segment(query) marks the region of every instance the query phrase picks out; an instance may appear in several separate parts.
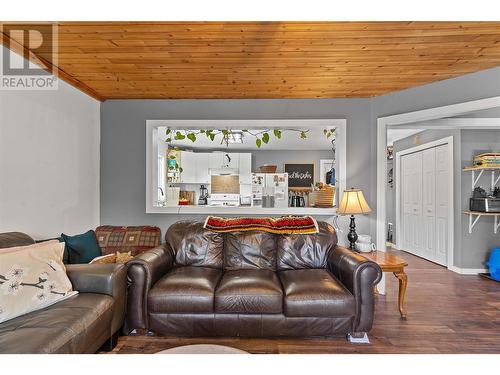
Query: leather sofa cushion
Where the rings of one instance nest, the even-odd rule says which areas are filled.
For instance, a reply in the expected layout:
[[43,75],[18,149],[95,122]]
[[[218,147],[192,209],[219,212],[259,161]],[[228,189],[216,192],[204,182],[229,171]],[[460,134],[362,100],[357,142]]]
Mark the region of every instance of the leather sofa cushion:
[[274,234],[258,231],[249,231],[247,232],[241,232],[227,233],[224,242],[224,270],[250,269],[259,269],[276,271],[276,242]]
[[284,312],[286,316],[293,317],[342,317],[355,315],[355,300],[352,294],[325,269],[305,269],[301,270],[289,270],[280,272],[279,277],[283,285],[284,293]]
[[267,270],[246,269],[248,270],[240,270],[226,271],[215,293],[215,312],[220,313],[282,313],[283,294],[280,282],[275,272]]
[[319,233],[305,235],[301,234],[287,235],[279,235],[277,239],[277,266],[278,270],[318,268],[326,268],[328,253],[330,249],[336,246],[337,242],[337,238],[335,230],[330,224],[320,221],[318,224]]
[[214,291],[221,277],[222,271],[217,269],[206,267],[197,267],[188,266],[186,267],[177,267],[160,279],[151,289],[148,296],[148,311],[155,313],[210,313],[214,311]]
[[7,232],[5,233],[0,233],[0,249],[5,248],[15,247],[22,246],[26,246],[34,244],[36,242],[29,236],[21,232]]
[[203,228],[203,223],[191,221],[180,221],[170,226],[166,233],[165,238],[175,253],[175,260],[177,265],[188,266],[197,266],[218,268],[222,268],[223,260],[223,235],[209,231]]
[[44,309],[24,315],[0,324],[0,353],[27,354],[50,353],[95,353],[104,341],[111,336],[111,322],[113,314],[113,305],[114,301],[112,297],[104,294],[83,293],[64,300]]

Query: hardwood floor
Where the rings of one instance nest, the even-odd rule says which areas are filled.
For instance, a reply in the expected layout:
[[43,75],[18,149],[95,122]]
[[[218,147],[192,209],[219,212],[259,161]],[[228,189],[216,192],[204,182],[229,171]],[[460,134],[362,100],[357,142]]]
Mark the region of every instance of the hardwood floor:
[[400,318],[397,305],[398,291],[398,280],[391,274],[387,274],[387,295],[377,297],[374,327],[369,334],[370,344],[351,344],[343,338],[327,339],[322,338],[308,339],[249,339],[227,338],[199,338],[193,339],[166,337],[129,336],[120,338],[118,344],[112,353],[128,354],[139,353],[153,353],[172,347],[190,344],[209,343],[231,346],[253,353],[500,353],[500,283],[475,276],[467,276],[459,275],[437,265],[401,251],[393,252],[407,261],[408,285],[405,304],[408,315],[406,321]]

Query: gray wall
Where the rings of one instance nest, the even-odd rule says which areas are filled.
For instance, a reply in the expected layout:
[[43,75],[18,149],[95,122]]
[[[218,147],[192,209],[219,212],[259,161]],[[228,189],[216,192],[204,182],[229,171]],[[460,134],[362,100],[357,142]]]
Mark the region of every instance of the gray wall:
[[[363,189],[369,204],[375,209],[376,193],[372,185],[376,169],[375,159],[372,154],[373,140],[376,136],[375,128],[370,128],[370,99],[333,99],[331,100],[108,100],[101,104],[101,223],[117,225],[149,224],[159,226],[163,231],[173,222],[187,218],[202,218],[202,216],[186,216],[145,213],[145,121],[153,119],[296,119],[347,118],[347,165],[346,176],[348,186],[355,186]],[[358,233],[374,233],[375,213],[357,219]]]
[[155,224],[164,229],[171,223],[178,220],[179,216],[145,214],[145,120],[150,119],[282,119],[305,118],[347,118],[347,185],[359,187],[363,189],[374,212],[369,216],[357,218],[359,232],[375,234],[376,224],[376,122],[378,117],[469,101],[500,95],[500,67],[368,99],[276,100],[109,100],[101,104],[101,223],[106,224]]
[[[491,248],[500,246],[500,235],[493,232],[493,217],[482,217],[476,224],[471,234],[468,233],[468,217],[462,214],[461,237],[461,250],[458,264],[465,268],[484,268],[483,262],[488,258]],[[485,152],[500,152],[500,130],[461,130],[461,167],[470,166],[475,155]],[[461,181],[461,211],[469,209],[469,199],[471,195],[471,172],[459,172],[457,182]],[[485,171],[477,185],[489,192],[491,183],[491,174]]]

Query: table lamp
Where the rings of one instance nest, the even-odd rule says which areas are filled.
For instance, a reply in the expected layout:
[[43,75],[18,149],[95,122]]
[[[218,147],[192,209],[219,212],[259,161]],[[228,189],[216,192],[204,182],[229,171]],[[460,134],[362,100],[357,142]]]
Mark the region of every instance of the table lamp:
[[358,236],[355,230],[355,221],[354,214],[367,214],[372,212],[365,199],[363,193],[360,189],[352,188],[344,191],[338,208],[337,213],[341,215],[351,215],[350,222],[350,230],[347,237],[350,243],[350,249],[355,251],[355,244],[358,238]]

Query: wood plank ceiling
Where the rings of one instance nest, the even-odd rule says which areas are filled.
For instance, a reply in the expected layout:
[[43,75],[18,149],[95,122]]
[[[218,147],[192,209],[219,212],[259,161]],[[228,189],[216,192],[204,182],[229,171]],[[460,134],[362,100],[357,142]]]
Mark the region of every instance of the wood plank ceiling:
[[[66,80],[99,99],[164,98],[337,98],[370,97],[482,70],[500,65],[500,22],[202,22],[59,22],[57,66]],[[52,63],[52,56],[45,51],[37,51],[37,57]]]

